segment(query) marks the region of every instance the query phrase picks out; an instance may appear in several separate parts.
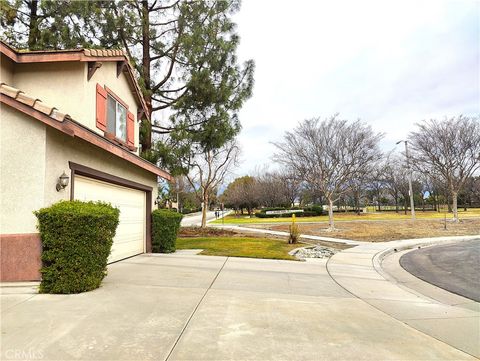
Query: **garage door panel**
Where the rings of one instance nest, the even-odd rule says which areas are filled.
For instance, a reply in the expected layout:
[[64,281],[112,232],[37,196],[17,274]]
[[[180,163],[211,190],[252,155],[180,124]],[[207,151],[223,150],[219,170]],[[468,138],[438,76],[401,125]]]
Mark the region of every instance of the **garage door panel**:
[[74,182],[74,198],[83,201],[101,201],[109,203],[116,207],[120,210],[119,222],[113,244],[109,262],[113,262],[125,258],[141,253],[145,252],[145,241],[146,213],[145,208],[146,196],[145,192],[81,176],[76,176]]

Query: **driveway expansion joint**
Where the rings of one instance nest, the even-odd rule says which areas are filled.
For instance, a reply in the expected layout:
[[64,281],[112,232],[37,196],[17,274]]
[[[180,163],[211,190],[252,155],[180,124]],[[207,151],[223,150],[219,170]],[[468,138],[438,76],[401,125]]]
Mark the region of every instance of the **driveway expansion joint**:
[[211,288],[224,268],[229,258],[230,257],[226,257],[226,258],[222,265],[200,299],[193,310],[179,334],[175,341],[166,358],[165,357],[165,361],[168,361],[173,353],[189,324],[205,298]]

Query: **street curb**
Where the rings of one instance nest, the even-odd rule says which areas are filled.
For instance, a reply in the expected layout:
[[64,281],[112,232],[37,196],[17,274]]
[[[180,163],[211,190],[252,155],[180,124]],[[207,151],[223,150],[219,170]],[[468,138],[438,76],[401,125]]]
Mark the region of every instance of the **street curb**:
[[412,242],[411,244],[405,245],[401,245],[397,247],[391,247],[382,251],[380,251],[373,256],[372,261],[373,266],[380,275],[385,278],[385,272],[381,266],[382,261],[391,254],[394,253],[419,247],[428,247],[437,245],[442,244],[448,244],[465,241],[473,240],[479,238],[480,234],[479,235],[469,236],[459,236],[437,237],[416,239],[412,239],[397,241],[392,242]]

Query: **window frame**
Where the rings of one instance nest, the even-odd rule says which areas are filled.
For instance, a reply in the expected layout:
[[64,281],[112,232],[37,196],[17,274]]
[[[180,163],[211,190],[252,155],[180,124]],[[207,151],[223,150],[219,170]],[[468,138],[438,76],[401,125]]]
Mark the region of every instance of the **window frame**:
[[[107,131],[106,129],[105,134],[109,134],[111,138],[113,136],[116,141],[120,142],[125,145],[127,145],[128,141],[128,125],[127,127],[128,119],[129,106],[116,94],[108,87],[105,85],[104,89],[105,89],[107,93],[106,106],[106,125]],[[115,101],[125,108],[125,139],[122,139],[117,136],[116,131],[116,123],[115,126],[115,133],[112,133],[108,131],[108,121],[109,117],[108,106],[108,96],[109,96]],[[116,115],[115,118],[116,120]]]

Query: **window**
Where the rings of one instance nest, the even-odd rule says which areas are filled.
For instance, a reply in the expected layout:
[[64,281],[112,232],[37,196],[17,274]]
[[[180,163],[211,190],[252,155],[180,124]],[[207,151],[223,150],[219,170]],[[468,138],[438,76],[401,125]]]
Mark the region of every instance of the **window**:
[[100,84],[96,84],[96,127],[104,132],[105,137],[121,145],[126,147],[130,150],[135,150],[135,115],[127,109],[129,108],[126,103],[125,103],[111,91],[107,87],[103,88]]
[[127,109],[113,97],[108,93],[107,100],[107,132],[115,135],[115,137],[125,142],[127,141]]

